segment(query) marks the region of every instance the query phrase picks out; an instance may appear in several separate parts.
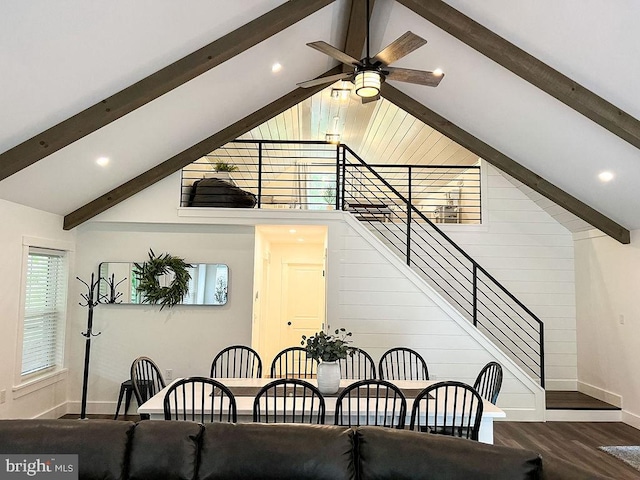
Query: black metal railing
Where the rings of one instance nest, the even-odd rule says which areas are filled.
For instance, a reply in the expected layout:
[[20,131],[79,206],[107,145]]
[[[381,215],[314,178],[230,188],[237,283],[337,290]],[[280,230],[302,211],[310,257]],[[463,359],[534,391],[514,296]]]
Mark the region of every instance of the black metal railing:
[[[254,203],[261,208],[290,208],[318,210],[342,208],[336,200],[338,169],[344,146],[317,141],[296,142],[286,141],[256,141],[238,140],[230,143],[193,163],[182,171],[182,206],[253,207]],[[413,205],[434,222],[476,224],[481,223],[480,186],[480,169],[476,166],[375,165],[376,170],[392,183],[397,191],[412,200]],[[215,176],[233,184],[238,189],[224,191],[219,188]],[[214,172],[216,165],[221,163],[232,166],[237,170],[230,172]],[[250,192],[254,197],[252,204],[241,192]]]
[[[315,141],[303,142],[236,140],[185,168],[182,175],[182,206],[257,206],[261,208],[292,208],[314,210],[339,209],[348,211],[367,224],[372,231],[472,323],[544,387],[544,324],[524,305],[438,227],[440,223],[478,224],[481,220],[480,187],[480,172],[477,166],[368,165],[347,146]],[[218,182],[213,171],[216,164],[221,162],[236,167],[222,184],[231,186],[225,190],[215,185],[207,187],[206,182]]]

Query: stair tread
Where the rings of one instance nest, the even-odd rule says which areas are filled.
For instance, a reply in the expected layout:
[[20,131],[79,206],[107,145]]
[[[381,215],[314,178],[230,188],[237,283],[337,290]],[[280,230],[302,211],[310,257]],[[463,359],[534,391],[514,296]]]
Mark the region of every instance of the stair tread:
[[621,408],[577,391],[546,391],[546,410],[619,410]]

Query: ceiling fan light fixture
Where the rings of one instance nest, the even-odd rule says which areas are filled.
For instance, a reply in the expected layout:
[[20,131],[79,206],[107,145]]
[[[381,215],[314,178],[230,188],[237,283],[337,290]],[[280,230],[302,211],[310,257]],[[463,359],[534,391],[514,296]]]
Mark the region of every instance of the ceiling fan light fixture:
[[375,70],[362,70],[364,71],[357,72],[354,79],[355,89],[357,95],[363,98],[370,98],[379,95],[382,81],[382,77],[381,73]]

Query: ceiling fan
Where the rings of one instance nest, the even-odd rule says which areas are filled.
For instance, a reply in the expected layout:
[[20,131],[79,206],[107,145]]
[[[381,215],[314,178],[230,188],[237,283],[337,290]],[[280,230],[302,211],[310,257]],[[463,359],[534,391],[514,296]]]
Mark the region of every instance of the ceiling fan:
[[312,42],[307,45],[343,63],[354,67],[353,71],[324,77],[299,83],[296,85],[305,88],[331,83],[341,80],[350,80],[355,86],[355,91],[362,99],[363,103],[379,100],[381,84],[387,79],[434,87],[438,86],[444,75],[440,70],[432,71],[427,71],[390,67],[390,64],[400,59],[427,43],[427,41],[410,31],[405,33],[374,56],[370,57],[370,37],[369,33],[370,21],[370,15],[369,0],[366,1],[366,57],[360,60],[354,58],[323,41]]

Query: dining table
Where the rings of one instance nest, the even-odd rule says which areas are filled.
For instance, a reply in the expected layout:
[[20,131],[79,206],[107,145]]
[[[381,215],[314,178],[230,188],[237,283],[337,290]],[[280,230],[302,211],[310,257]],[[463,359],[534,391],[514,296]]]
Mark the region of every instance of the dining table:
[[[255,396],[262,387],[274,379],[268,378],[216,378],[216,380],[229,388],[235,397],[238,422],[251,422],[253,418],[253,407]],[[505,412],[487,400],[483,400],[483,410],[479,432],[479,442],[493,444],[493,423],[495,418],[506,418]],[[410,420],[413,400],[422,389],[437,382],[432,380],[389,380],[402,391],[407,401],[407,417],[405,423],[407,427]],[[164,420],[164,401],[165,395],[171,384],[181,379],[176,379],[137,408],[139,414],[148,416],[150,420]],[[335,394],[324,395],[326,418],[325,423],[333,424],[337,397],[340,391],[354,382],[359,381],[352,379],[340,379],[340,390]],[[442,416],[448,409],[444,406],[439,406],[438,410]],[[313,378],[304,380],[317,387],[317,380]],[[204,388],[211,388],[207,384]],[[187,404],[192,403],[187,399]]]

